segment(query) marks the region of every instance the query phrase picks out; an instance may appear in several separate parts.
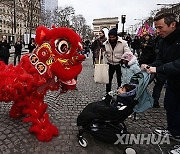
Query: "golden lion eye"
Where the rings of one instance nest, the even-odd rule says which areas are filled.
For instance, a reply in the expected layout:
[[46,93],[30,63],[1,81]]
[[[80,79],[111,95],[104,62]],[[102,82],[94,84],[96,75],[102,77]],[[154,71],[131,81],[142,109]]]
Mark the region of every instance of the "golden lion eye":
[[69,45],[67,41],[65,40],[56,40],[56,42],[55,40],[56,50],[62,54],[68,54],[69,52]]

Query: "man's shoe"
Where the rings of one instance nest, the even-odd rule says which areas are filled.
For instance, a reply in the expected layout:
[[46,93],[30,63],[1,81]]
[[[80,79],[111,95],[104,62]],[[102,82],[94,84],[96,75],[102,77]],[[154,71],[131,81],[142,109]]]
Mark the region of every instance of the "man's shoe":
[[154,132],[156,135],[163,136],[168,137],[166,136],[172,137],[171,133],[166,129],[155,129]]
[[171,150],[167,153],[172,154],[180,154],[180,145],[177,145],[173,147],[175,148]]
[[113,97],[108,94],[106,94],[106,95],[102,97],[102,100],[108,99],[110,96],[111,98]]
[[104,96],[103,95],[102,100],[105,100],[106,98],[106,96]]
[[159,129],[155,129],[154,132],[156,135],[168,137],[167,136],[171,137],[169,138],[172,139],[172,140],[180,142],[180,136],[172,136],[172,134],[166,129],[163,130]]

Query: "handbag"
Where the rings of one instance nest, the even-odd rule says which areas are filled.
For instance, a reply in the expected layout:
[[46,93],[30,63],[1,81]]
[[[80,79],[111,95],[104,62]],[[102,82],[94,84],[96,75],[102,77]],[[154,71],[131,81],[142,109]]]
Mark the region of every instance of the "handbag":
[[[98,64],[95,64],[94,77],[94,81],[97,83],[108,84],[109,82],[109,65],[105,63],[104,55],[100,49],[99,58]],[[101,54],[103,54],[102,64],[101,62]]]

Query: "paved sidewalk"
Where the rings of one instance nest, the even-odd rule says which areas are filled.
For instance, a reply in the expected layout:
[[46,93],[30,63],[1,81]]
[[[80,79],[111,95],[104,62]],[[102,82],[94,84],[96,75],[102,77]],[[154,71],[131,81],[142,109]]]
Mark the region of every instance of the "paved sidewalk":
[[[76,119],[78,115],[84,108],[88,104],[95,101],[100,100],[105,93],[105,85],[99,84],[94,83],[93,78],[93,72],[92,59],[90,58],[83,62],[83,69],[82,73],[78,77],[78,84],[77,86],[78,90],[70,91],[65,94],[59,95],[59,91],[53,92],[48,92],[45,101],[49,104],[48,111],[49,115],[52,122],[57,126],[60,131],[60,135],[58,137],[54,137],[51,142],[39,142],[34,135],[29,133],[29,124],[25,124],[20,120],[14,120],[10,118],[8,114],[11,103],[7,104],[0,102],[0,154],[123,154],[124,149],[127,147],[132,147],[136,150],[137,154],[167,154],[167,151],[171,149],[176,143],[171,140],[170,145],[166,144],[141,144],[123,145],[119,145],[107,144],[99,141],[95,139],[90,135],[86,135],[86,139],[88,140],[88,148],[82,148],[79,144],[76,137],[78,130],[76,124]],[[125,122],[130,133],[135,135],[138,134],[144,134],[146,135],[151,134],[154,129],[158,127],[166,127],[166,123],[165,112],[163,108],[163,104],[164,88],[161,100],[161,108],[157,109],[151,109],[144,113],[137,115],[139,119],[135,121],[131,118],[128,118]],[[113,82],[113,88],[116,89],[116,84]],[[152,89],[153,84],[148,87]]]
[[[15,51],[14,46],[11,46],[10,52],[9,63],[9,64],[14,63],[14,53]],[[25,54],[29,53],[29,50],[27,49],[27,45],[25,49],[24,46],[21,53],[21,57]],[[16,58],[16,62],[17,60],[19,58]]]
[[[11,47],[10,51],[9,49],[10,53],[11,58],[14,54],[15,50],[14,46],[11,46]],[[24,53],[28,53],[30,51],[27,49],[27,45],[25,49],[23,46],[22,51],[22,56]]]

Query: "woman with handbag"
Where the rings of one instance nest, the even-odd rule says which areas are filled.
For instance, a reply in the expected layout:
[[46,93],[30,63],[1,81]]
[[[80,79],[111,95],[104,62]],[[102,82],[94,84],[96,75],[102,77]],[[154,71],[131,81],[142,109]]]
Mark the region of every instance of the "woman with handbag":
[[[92,43],[91,49],[93,53],[93,65],[98,63],[99,58],[99,54],[100,50],[103,51],[105,50],[105,47],[103,43],[108,39],[105,37],[105,34],[103,30],[102,29],[99,33],[99,35],[97,39]],[[102,61],[102,57],[101,55],[101,59]]]

